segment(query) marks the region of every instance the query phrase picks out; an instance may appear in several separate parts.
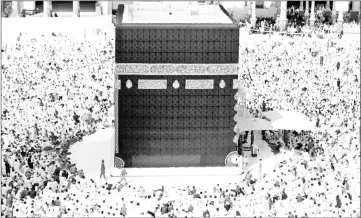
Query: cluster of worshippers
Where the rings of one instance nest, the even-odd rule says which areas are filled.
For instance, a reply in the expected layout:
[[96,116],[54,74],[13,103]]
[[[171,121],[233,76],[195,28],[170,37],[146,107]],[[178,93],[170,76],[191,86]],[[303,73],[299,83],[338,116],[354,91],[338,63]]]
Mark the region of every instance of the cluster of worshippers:
[[[1,139],[3,159],[2,170],[1,217],[255,217],[360,217],[360,152],[358,131],[360,127],[360,42],[332,37],[293,38],[278,36],[271,36],[263,41],[252,42],[242,51],[246,68],[241,76],[247,92],[247,107],[257,116],[262,113],[262,105],[279,110],[297,110],[311,118],[317,126],[316,131],[308,134],[314,141],[313,152],[304,152],[297,156],[283,156],[274,171],[254,176],[249,171],[241,175],[238,183],[213,184],[213,188],[191,187],[177,188],[170,186],[154,190],[132,185],[110,184],[103,180],[95,181],[71,163],[67,155],[68,140],[80,140],[84,136],[106,126],[108,109],[111,108],[114,53],[114,34],[98,33],[98,37],[84,39],[80,42],[65,36],[57,38],[49,34],[40,36],[23,33],[16,40],[3,42],[3,78],[2,83],[3,95],[2,132]],[[69,51],[58,50],[59,41],[68,46]],[[291,146],[302,144],[302,137],[300,142],[293,142]],[[52,151],[43,148],[49,145],[53,146]]]
[[[315,35],[321,38],[326,34],[333,33],[331,34],[337,33],[339,32],[336,24],[323,24],[321,25],[317,28],[312,28],[308,25],[304,25],[305,21],[302,21],[302,25],[297,23],[297,21],[291,22],[289,22],[286,30],[282,31],[281,30],[279,24],[272,18],[257,18],[256,27],[255,29],[251,28],[251,33],[256,33],[267,34],[280,32],[287,35],[292,37],[297,36],[303,36],[301,37],[307,36],[312,37],[310,36]],[[340,33],[335,36],[339,37],[343,35],[342,34]],[[352,27],[352,24],[348,25]],[[349,24],[345,24],[346,26]]]
[[[32,201],[42,198],[44,191],[50,188],[51,193],[60,192],[65,193],[67,188],[79,178],[84,178],[83,170],[78,170],[68,157],[68,149],[71,144],[82,139],[86,135],[93,133],[98,128],[103,128],[109,125],[107,117],[108,110],[113,104],[112,100],[113,90],[112,74],[113,68],[113,41],[106,38],[105,32],[100,35],[94,33],[95,37],[89,37],[80,42],[70,37],[63,37],[53,33],[20,33],[20,34],[4,43],[2,49],[3,60],[2,71],[3,79],[1,84],[4,91],[2,98],[3,105],[1,117],[2,123],[2,131],[1,140],[3,160],[2,165],[3,178],[2,203],[2,215],[10,214],[9,212],[25,211],[22,215],[18,214],[17,217],[28,216],[37,212],[37,207]],[[45,216],[55,217],[48,214],[57,199],[53,198],[46,204],[40,204],[47,211]],[[17,208],[12,205],[20,202],[25,202]],[[57,188],[61,184],[62,190]],[[50,151],[45,149],[50,147]]]
[[[287,23],[287,29],[282,31],[281,31],[280,27],[275,18],[269,17],[257,17],[256,26],[255,28],[251,27],[251,32],[256,33],[261,33],[266,34],[274,32],[284,32],[291,36],[296,35],[300,35],[305,36],[315,34],[322,38],[324,34],[331,33],[338,33],[337,23],[331,24],[333,23],[332,19],[331,12],[326,12],[324,6],[320,6],[316,9],[315,14],[316,19],[315,24],[318,28],[312,28],[308,25],[306,25],[306,21],[304,15],[300,10],[300,9],[294,6],[290,6],[287,10],[286,14],[288,22]],[[355,29],[354,26],[359,26],[358,22],[353,21],[343,24],[346,29]],[[343,34],[338,34],[339,38]]]

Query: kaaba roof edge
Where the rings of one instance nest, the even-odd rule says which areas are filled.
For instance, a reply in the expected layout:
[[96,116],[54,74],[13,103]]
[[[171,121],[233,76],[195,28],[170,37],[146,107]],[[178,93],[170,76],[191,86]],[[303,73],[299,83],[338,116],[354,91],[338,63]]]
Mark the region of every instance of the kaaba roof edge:
[[238,24],[232,17],[225,9],[222,5],[219,5],[219,7],[224,14],[233,22],[231,23],[124,23],[122,22],[124,13],[124,5],[122,5],[124,4],[118,5],[118,11],[117,18],[118,22],[115,29],[134,28],[132,29],[143,28],[141,29],[148,28],[158,28],[163,29],[182,28],[186,29],[189,28],[194,29],[195,27],[200,28],[208,28],[212,29],[227,28],[238,28]]
[[222,28],[227,29],[234,28],[238,28],[238,24],[232,24],[212,23],[196,23],[198,24],[192,23],[193,24],[185,23],[128,23],[126,24],[121,24],[116,27],[116,29],[127,29],[125,28],[134,29],[140,28],[143,29],[151,29],[155,28],[166,29],[178,29],[180,28],[185,29],[190,28],[188,29],[201,28],[218,29]]

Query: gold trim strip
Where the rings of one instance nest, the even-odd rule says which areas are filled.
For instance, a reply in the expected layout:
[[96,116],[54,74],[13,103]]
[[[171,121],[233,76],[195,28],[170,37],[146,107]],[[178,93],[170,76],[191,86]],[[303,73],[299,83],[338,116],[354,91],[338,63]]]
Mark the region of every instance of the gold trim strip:
[[118,75],[238,75],[238,64],[116,64],[115,69],[115,74]]

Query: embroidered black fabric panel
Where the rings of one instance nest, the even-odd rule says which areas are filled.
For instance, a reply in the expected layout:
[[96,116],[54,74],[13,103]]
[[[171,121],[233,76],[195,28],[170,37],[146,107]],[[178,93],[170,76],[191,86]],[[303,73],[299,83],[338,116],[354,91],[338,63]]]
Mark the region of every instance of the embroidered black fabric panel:
[[116,50],[115,57],[116,63],[197,63],[201,64],[214,63],[238,63],[239,31],[237,25],[230,25],[225,27],[221,25],[217,26],[203,25],[191,25],[187,26],[174,24],[173,26],[167,25],[162,26],[156,25],[143,26],[135,25],[121,26],[116,29]]
[[[236,150],[233,142],[235,122],[233,118],[235,114],[234,107],[236,102],[234,98],[236,90],[232,88],[232,81],[238,77],[236,75],[216,76],[154,76],[134,75],[128,76],[120,75],[122,89],[118,91],[119,95],[118,107],[119,111],[118,117],[119,121],[118,137],[119,155],[126,163],[128,167],[150,167],[146,162],[133,162],[140,156],[145,157],[160,156],[185,156],[175,164],[167,158],[151,165],[158,167],[189,166],[187,157],[191,155],[200,155],[200,161],[193,166],[223,166],[225,158],[229,152]],[[167,79],[167,90],[138,90],[137,85],[138,79]],[[214,79],[214,89],[204,90],[185,90],[185,79]],[[172,85],[177,79],[181,86],[175,90]],[[126,88],[126,80],[131,80],[133,85],[130,89]],[[218,86],[221,80],[225,80],[226,86],[222,89]]]

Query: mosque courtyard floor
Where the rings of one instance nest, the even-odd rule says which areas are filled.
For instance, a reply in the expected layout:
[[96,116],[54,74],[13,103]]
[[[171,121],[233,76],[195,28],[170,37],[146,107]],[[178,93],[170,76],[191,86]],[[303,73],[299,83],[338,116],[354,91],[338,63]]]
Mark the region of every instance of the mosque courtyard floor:
[[[223,185],[240,181],[244,177],[238,167],[233,167],[221,166],[219,167],[192,167],[148,168],[127,168],[127,180],[130,185],[139,186],[157,189],[163,185],[166,186],[179,187],[192,186],[213,187],[218,184]],[[91,177],[96,181],[101,184],[106,182],[111,183],[115,183],[119,181],[120,177],[110,175],[119,174],[119,170],[114,168],[113,152],[114,134],[114,128],[99,129],[95,134],[86,137],[80,142],[76,143],[70,147],[70,158],[73,163],[76,163],[78,169],[82,169],[87,177]],[[262,171],[264,173],[272,172],[277,167],[277,163],[282,154],[274,155],[265,141],[261,140],[260,132],[255,132],[255,142],[259,147],[260,151],[258,157],[251,157],[250,152],[246,151],[248,155],[249,169],[254,176],[259,177],[259,159],[262,159],[263,164]],[[106,168],[106,174],[107,180],[100,179],[100,165],[102,159],[104,159]]]

